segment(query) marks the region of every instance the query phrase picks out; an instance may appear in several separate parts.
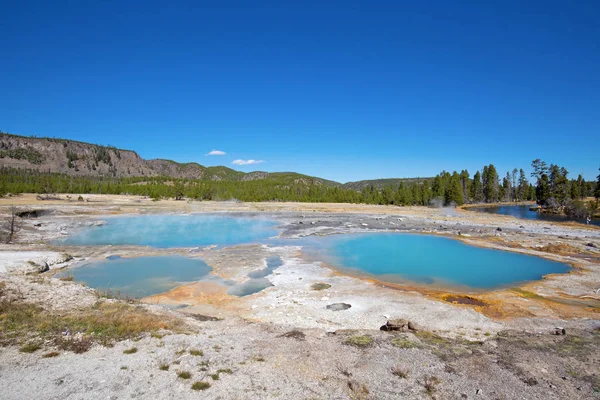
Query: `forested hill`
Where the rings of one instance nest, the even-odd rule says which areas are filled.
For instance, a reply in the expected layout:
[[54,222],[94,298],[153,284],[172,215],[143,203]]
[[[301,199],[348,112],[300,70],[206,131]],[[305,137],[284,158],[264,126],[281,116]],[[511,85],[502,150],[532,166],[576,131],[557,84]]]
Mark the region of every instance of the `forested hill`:
[[351,189],[361,191],[371,186],[377,189],[384,189],[390,187],[395,190],[399,187],[401,183],[406,184],[421,183],[424,181],[429,181],[434,178],[388,178],[384,179],[365,180],[353,182],[347,182],[341,186],[346,189]]
[[222,166],[206,167],[196,163],[179,163],[171,160],[159,159],[145,160],[134,151],[64,139],[28,137],[4,133],[0,131],[0,167],[9,167],[78,176],[112,178],[149,177],[166,177],[192,179],[210,181],[248,181],[272,178],[279,179],[283,177],[290,181],[298,180],[303,183],[330,186],[339,186],[339,183],[291,172],[271,173],[257,171],[246,173]]

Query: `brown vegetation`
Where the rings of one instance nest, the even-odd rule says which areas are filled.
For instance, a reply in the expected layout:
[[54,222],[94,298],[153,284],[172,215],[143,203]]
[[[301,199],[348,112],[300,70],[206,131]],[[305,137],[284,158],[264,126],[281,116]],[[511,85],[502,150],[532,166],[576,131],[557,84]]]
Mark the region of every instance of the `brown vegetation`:
[[153,314],[141,306],[133,306],[129,304],[101,302],[91,308],[70,313],[62,314],[46,311],[42,307],[17,300],[4,297],[0,300],[0,345],[35,343],[40,339],[53,344],[59,348],[79,353],[87,351],[95,342],[105,345],[110,345],[116,341],[138,337],[143,334],[165,329],[173,331],[183,331],[183,324],[174,318]]

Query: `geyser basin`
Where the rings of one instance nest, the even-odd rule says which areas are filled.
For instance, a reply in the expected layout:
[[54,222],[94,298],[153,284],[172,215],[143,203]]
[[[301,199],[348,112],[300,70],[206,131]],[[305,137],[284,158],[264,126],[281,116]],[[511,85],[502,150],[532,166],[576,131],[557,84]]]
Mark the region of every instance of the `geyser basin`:
[[149,216],[121,217],[109,218],[106,225],[83,230],[60,241],[61,244],[72,245],[143,245],[155,247],[189,247],[211,245],[231,245],[254,242],[274,236],[278,233],[274,228],[278,223],[265,219],[221,216],[213,215],[153,215]]
[[177,256],[157,256],[155,257],[113,258],[87,264],[63,272],[58,276],[65,276],[72,275],[76,281],[84,282],[88,286],[104,291],[109,290],[133,297],[139,298],[165,292],[187,282],[198,281],[207,275],[213,269],[200,259]]
[[338,235],[319,239],[314,245],[307,248],[307,253],[311,258],[323,260],[335,268],[351,273],[370,276],[383,281],[402,283],[409,281],[442,287],[481,290],[496,289],[542,278],[545,274],[566,272],[571,268],[567,265],[533,256],[471,246],[452,239],[434,236],[397,233],[370,233],[368,234]]

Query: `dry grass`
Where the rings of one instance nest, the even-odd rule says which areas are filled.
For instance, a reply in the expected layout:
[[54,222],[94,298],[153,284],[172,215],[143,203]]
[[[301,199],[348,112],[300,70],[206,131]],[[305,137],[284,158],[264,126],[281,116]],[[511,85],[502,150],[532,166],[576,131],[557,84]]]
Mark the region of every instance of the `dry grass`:
[[348,386],[350,399],[355,400],[365,400],[369,398],[369,394],[370,392],[368,388],[365,384],[361,384],[357,382],[352,380],[348,380],[347,384]]
[[551,243],[541,247],[535,247],[532,249],[539,251],[560,255],[580,254],[584,254],[587,252],[584,250],[582,250],[574,246],[564,243]]
[[393,367],[391,371],[393,375],[394,375],[400,378],[405,379],[408,377],[409,373],[409,369],[404,367]]
[[189,354],[193,356],[203,356],[203,352],[201,350],[193,349],[191,350],[189,350]]
[[25,353],[32,353],[40,349],[42,347],[37,343],[27,343],[20,348],[19,351]]
[[59,352],[54,351],[52,352],[48,352],[41,356],[44,358],[53,358],[59,356],[60,354]]
[[138,349],[136,347],[132,347],[134,348],[127,349],[123,351],[123,354],[128,354],[126,355],[133,354],[137,353]]
[[423,381],[422,383],[425,390],[428,395],[431,396],[437,391],[437,386],[440,382],[438,378],[434,376],[426,376]]
[[[52,342],[61,349],[80,353],[88,350],[95,341],[106,346],[116,341],[135,338],[145,333],[166,329],[174,331],[184,331],[183,323],[172,317],[157,315],[151,313],[141,306],[135,306],[127,304],[102,302],[88,309],[65,314],[49,312],[38,306],[15,300],[1,299],[0,304],[0,345],[22,344],[33,339],[39,338]],[[73,338],[75,333],[80,333],[82,338],[77,340]],[[64,334],[69,331],[69,335]]]

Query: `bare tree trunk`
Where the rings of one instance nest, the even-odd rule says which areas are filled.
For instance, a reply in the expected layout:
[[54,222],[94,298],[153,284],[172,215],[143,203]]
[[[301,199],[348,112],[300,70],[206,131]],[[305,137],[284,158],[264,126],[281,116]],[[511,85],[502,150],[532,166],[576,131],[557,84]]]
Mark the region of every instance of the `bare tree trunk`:
[[21,229],[21,222],[18,218],[17,213],[17,207],[13,205],[10,210],[10,215],[8,221],[8,231],[7,235],[5,239],[5,243],[8,244],[12,241],[14,237]]

